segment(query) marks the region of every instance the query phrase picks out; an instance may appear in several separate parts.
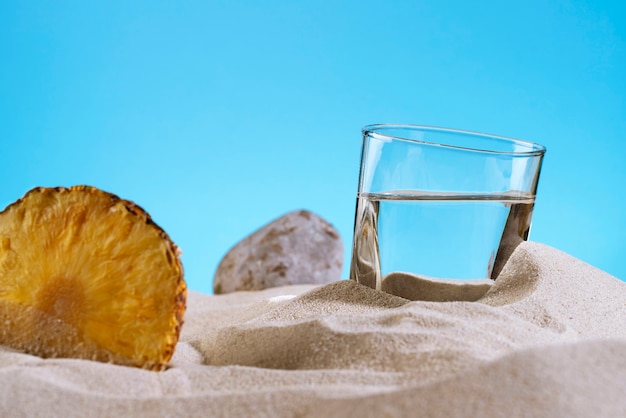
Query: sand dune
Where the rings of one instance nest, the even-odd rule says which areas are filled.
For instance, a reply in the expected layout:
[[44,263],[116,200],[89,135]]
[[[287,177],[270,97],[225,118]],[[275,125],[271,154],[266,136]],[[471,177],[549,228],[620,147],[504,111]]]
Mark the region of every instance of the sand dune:
[[531,242],[520,244],[490,290],[477,302],[435,302],[413,301],[375,291],[348,280],[319,287],[303,285],[213,296],[190,293],[183,332],[170,368],[162,373],[75,359],[41,359],[0,347],[0,416],[63,416],[67,417],[112,416],[363,416],[626,416],[626,288],[626,283],[553,248]]

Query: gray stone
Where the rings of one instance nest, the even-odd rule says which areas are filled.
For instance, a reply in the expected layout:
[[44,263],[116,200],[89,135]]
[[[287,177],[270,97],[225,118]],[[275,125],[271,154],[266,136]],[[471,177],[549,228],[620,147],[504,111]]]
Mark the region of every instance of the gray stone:
[[325,284],[341,279],[344,250],[341,238],[337,230],[329,223],[314,213],[304,210],[297,210],[289,213],[267,224],[238,243],[221,260],[214,277],[213,283],[215,295],[244,290],[256,290],[294,284]]

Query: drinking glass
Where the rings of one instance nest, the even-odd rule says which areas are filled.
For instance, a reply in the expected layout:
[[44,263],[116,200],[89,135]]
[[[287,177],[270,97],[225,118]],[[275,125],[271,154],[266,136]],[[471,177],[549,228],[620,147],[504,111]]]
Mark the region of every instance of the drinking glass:
[[493,135],[452,129],[412,125],[377,124],[364,127],[355,219],[350,278],[370,287],[415,300],[476,300],[487,291],[518,244],[528,239],[537,188],[545,147],[536,143]]

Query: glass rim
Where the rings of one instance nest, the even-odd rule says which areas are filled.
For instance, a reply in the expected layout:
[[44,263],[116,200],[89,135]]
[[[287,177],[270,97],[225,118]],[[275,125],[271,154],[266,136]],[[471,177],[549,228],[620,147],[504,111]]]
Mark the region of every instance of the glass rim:
[[[540,156],[544,155],[546,151],[546,147],[540,144],[530,141],[486,133],[450,128],[412,124],[370,124],[363,127],[361,132],[365,135],[381,139],[397,140],[411,142],[428,145],[460,150],[504,155],[523,156]],[[463,136],[479,137],[484,139],[509,142],[521,145],[529,149],[526,151],[502,151],[485,148],[474,148],[455,145],[438,142],[428,141],[405,137],[394,134],[379,132],[388,129],[402,129],[414,131],[434,131],[443,133],[465,135]]]

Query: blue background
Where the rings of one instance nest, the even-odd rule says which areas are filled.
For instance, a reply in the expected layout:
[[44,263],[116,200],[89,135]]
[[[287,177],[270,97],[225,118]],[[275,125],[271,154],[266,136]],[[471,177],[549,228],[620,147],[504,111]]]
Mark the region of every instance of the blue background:
[[352,1],[2,1],[0,5],[0,206],[15,200],[33,186],[92,184],[142,205],[182,249],[188,284],[194,290],[211,292],[212,276],[222,256],[238,241],[267,222],[291,210],[306,207],[337,226],[346,246],[345,278],[352,231],[360,149],[360,127],[372,123],[414,123],[480,131],[537,141],[548,148],[540,183],[531,239],[552,245],[625,280],[626,276],[626,135],[626,9],[623,2],[599,1]]

